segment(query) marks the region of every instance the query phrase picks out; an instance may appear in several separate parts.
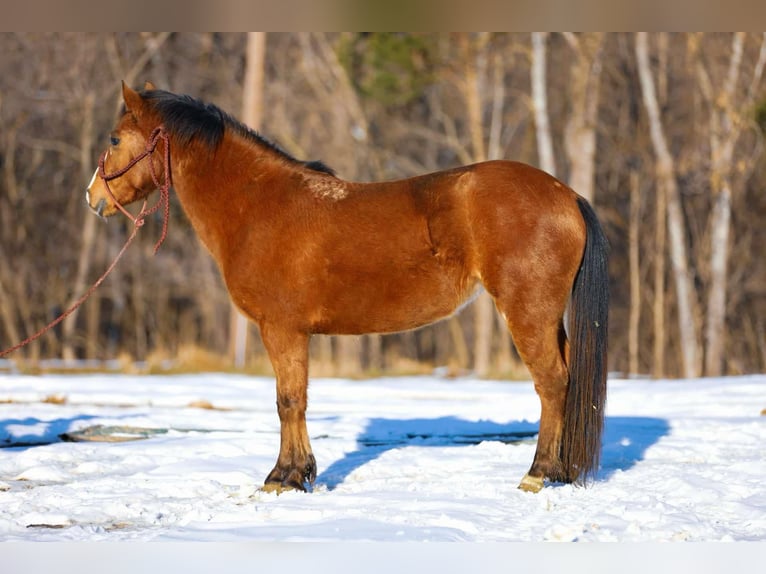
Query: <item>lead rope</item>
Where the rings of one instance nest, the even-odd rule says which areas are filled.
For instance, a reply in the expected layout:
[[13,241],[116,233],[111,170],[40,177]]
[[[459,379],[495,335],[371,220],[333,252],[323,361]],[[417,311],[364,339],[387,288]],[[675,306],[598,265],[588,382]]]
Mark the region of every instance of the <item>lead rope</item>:
[[[104,172],[105,151],[101,156],[98,163],[98,174],[104,181],[108,194],[117,208],[133,222],[132,232],[121,249],[107,269],[85,293],[67,309],[47,325],[21,342],[0,352],[0,357],[7,355],[25,346],[39,338],[72,314],[90,297],[113,270],[137,235],[139,228],[143,226],[147,217],[155,212],[164,204],[162,233],[154,248],[155,255],[167,236],[170,211],[169,190],[171,184],[170,165],[169,137],[163,126],[159,126],[152,133],[144,151],[129,162],[124,168],[108,174]],[[124,174],[142,159],[151,155],[160,139],[164,141],[164,180],[161,184],[155,172],[153,164],[150,160],[150,171],[154,184],[159,188],[160,196],[158,200],[151,208],[147,209],[147,203],[145,199],[138,215],[134,217],[117,201],[107,182]]]

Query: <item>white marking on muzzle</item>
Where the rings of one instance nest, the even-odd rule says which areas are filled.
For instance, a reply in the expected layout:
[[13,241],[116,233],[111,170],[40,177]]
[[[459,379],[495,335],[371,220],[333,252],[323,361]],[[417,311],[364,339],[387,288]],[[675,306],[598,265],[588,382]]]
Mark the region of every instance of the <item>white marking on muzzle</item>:
[[97,178],[99,169],[97,167],[86,189],[87,190],[89,190],[92,186]]
[[87,187],[86,188],[86,202],[90,207],[90,195],[89,191],[92,186],[94,183],[98,175],[98,169],[97,167]]

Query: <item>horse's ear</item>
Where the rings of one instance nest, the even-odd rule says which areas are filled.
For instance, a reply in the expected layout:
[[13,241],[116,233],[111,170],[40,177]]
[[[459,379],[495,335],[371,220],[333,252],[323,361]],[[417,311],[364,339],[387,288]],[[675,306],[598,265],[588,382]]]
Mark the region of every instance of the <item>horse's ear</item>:
[[139,115],[143,105],[143,101],[141,97],[137,92],[133,90],[123,81],[122,84],[122,91],[125,104],[127,110],[135,115]]
[[144,88],[144,90],[149,91],[151,91],[156,90],[156,86],[151,82],[149,81],[145,81]]

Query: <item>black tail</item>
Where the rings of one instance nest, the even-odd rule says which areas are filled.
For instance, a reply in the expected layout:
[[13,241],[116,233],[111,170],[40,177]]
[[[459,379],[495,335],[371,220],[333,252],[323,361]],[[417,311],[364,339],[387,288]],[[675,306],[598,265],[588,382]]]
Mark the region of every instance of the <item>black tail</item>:
[[585,199],[578,197],[578,205],[586,225],[586,242],[582,262],[574,283],[571,299],[569,317],[570,356],[569,363],[569,381],[561,446],[561,457],[563,474],[568,482],[583,481],[596,473],[599,464],[606,397],[609,288],[608,265],[608,242],[594,211]]

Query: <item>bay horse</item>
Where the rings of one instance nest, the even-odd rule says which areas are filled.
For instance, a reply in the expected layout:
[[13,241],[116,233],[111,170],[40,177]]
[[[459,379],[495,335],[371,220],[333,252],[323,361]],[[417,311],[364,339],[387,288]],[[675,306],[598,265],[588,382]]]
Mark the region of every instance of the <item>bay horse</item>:
[[583,482],[598,469],[606,393],[608,296],[607,241],[591,205],[567,186],[538,168],[512,161],[489,161],[396,181],[363,184],[342,180],[322,163],[297,160],[214,105],[158,89],[149,83],[139,92],[123,84],[124,108],[86,194],[88,205],[100,216],[109,217],[123,206],[144,198],[158,187],[172,185],[196,233],[216,261],[233,302],[258,327],[276,375],[277,409],[282,432],[277,463],[265,480],[264,490],[305,489],[315,481],[317,469],[306,427],[309,338],[314,334],[389,333],[412,329],[448,317],[482,286],[492,297],[531,376],[542,406],[535,457],[518,488],[537,493],[547,482]]

